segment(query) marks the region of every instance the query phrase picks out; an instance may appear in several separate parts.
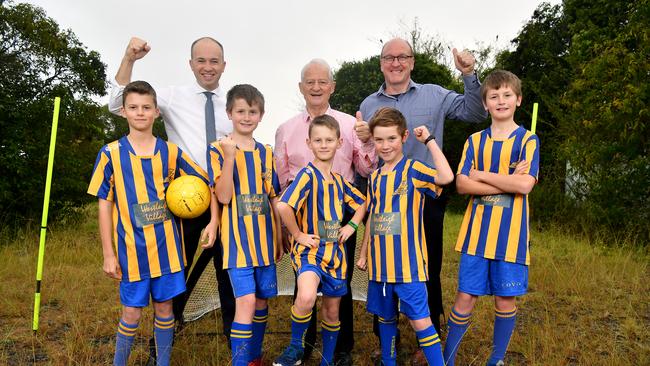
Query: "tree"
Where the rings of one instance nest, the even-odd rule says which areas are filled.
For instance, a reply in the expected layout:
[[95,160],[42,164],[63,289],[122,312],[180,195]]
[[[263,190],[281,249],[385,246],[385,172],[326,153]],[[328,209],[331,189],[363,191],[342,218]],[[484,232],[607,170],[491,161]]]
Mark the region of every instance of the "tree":
[[572,188],[572,194],[578,198],[587,220],[611,230],[625,233],[644,243],[650,238],[649,213],[647,209],[650,205],[650,160],[648,156],[650,127],[650,88],[647,83],[650,69],[650,0],[626,1],[598,1],[597,6],[590,2],[588,9],[583,8],[585,1],[566,1],[565,12],[572,21],[570,27],[573,38],[568,58],[574,70],[574,77],[561,103],[567,114],[559,127],[560,145],[560,156],[571,164],[582,177]]
[[0,215],[0,222],[20,224],[25,220],[37,220],[41,211],[52,117],[53,100],[55,96],[61,96],[62,100],[52,187],[50,212],[55,215],[89,200],[85,193],[95,157],[103,142],[104,128],[100,119],[101,109],[90,97],[105,94],[106,84],[105,66],[101,61],[98,52],[87,50],[70,30],[61,30],[55,21],[47,16],[43,10],[32,5],[1,2],[0,7],[0,170],[4,172],[4,179],[0,181],[0,204],[3,208]]

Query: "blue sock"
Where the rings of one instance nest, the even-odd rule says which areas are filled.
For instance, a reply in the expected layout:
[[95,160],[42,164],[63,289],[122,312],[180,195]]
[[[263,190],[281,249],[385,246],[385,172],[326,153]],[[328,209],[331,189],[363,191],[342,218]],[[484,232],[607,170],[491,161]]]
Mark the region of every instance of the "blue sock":
[[248,366],[252,335],[253,331],[252,330],[253,326],[251,323],[247,324],[238,323],[233,321],[232,325],[230,343],[231,341],[232,362],[232,366]]
[[304,340],[307,329],[308,329],[312,314],[311,310],[307,315],[300,316],[296,314],[293,305],[291,311],[291,321],[292,319],[291,327],[292,335],[290,344],[295,347],[304,350]]
[[515,326],[517,309],[516,307],[509,311],[500,311],[495,309],[495,320],[493,338],[493,348],[492,353],[488,362],[488,365],[496,364],[499,360],[503,360]]
[[129,356],[134,339],[138,324],[127,324],[124,320],[120,319],[118,326],[117,334],[116,339],[116,346],[114,360],[114,366],[126,366],[128,361]]
[[321,329],[323,348],[322,353],[322,357],[320,365],[323,366],[333,365],[333,359],[334,353],[336,346],[338,334],[340,330],[340,321],[333,323],[329,323],[323,320],[321,323]]
[[448,321],[448,334],[443,354],[443,358],[447,366],[454,366],[456,354],[464,335],[467,331],[470,322],[471,314],[462,314],[458,312],[452,307]]
[[250,357],[249,362],[262,357],[262,349],[265,331],[267,323],[268,317],[268,307],[262,309],[256,309],[253,320],[253,334],[251,342]]
[[442,356],[442,350],[438,334],[433,325],[432,325],[427,328],[416,332],[416,336],[418,340],[419,345],[422,349],[429,365],[432,366],[445,366]]
[[396,366],[396,348],[395,343],[397,332],[397,325],[396,318],[390,319],[389,320],[379,317],[378,319],[379,323],[379,327],[380,339],[382,354],[382,362],[384,366]]
[[161,318],[155,315],[154,324],[154,336],[156,344],[157,360],[157,366],[167,366],[170,364],[172,344],[174,335],[174,316],[166,318]]

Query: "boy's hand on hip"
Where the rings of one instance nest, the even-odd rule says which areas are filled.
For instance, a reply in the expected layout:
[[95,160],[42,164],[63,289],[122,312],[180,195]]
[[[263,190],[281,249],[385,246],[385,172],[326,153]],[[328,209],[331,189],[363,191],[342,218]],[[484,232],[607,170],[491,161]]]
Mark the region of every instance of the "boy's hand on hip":
[[319,246],[320,238],[318,235],[302,233],[302,232],[295,237],[295,241],[299,244],[305,246],[309,248],[315,248]]
[[345,225],[339,229],[339,232],[338,239],[340,243],[344,243],[354,234],[355,230],[354,228],[347,224]]

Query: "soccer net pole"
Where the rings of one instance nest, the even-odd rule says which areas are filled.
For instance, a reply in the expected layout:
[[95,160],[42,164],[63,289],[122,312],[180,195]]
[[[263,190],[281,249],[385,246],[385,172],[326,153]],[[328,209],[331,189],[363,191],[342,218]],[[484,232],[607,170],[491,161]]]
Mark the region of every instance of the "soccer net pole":
[[536,130],[537,119],[538,111],[538,104],[536,101],[533,105],[532,119],[531,128],[531,132],[534,134]]
[[37,269],[36,278],[36,285],[34,306],[33,327],[34,332],[38,331],[41,292],[41,283],[44,257],[47,226],[47,222],[52,174],[55,149],[60,103],[60,97],[56,97],[54,101],[54,108],[52,126],[49,150],[47,171],[43,207],[40,231],[40,238]]

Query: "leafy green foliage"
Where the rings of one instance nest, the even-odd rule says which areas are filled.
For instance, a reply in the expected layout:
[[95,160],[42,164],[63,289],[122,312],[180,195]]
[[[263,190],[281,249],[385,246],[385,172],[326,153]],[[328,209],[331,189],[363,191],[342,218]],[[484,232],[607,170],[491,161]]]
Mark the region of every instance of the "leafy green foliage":
[[542,173],[540,184],[530,197],[537,219],[554,219],[580,227],[587,233],[603,231],[644,243],[650,238],[647,207],[650,203],[650,162],[648,158],[649,106],[650,91],[647,80],[650,73],[650,2],[646,0],[632,1],[603,1],[566,0],[561,7],[542,3],[516,38],[512,42],[516,50],[499,55],[497,67],[511,70],[522,78],[524,101],[516,119],[529,121],[533,102],[540,102],[538,128],[542,149],[541,159]]
[[54,96],[62,99],[59,121],[50,210],[51,214],[56,215],[87,201],[85,191],[96,153],[103,143],[104,133],[100,118],[100,107],[90,99],[93,95],[105,95],[105,67],[97,52],[86,50],[70,30],[61,30],[55,21],[47,17],[42,9],[26,4],[4,3],[0,4],[0,170],[4,172],[4,179],[0,181],[0,204],[3,208],[0,218],[1,223],[19,223],[24,220],[37,221],[41,212],[49,146]]
[[570,188],[573,195],[582,202],[588,220],[613,230],[632,232],[643,241],[650,239],[649,214],[647,209],[650,205],[650,160],[648,156],[650,127],[650,88],[647,83],[650,70],[650,0],[630,1],[603,1],[591,11],[581,9],[582,1],[567,2],[566,13],[575,21],[571,26],[574,36],[569,55],[575,74],[562,102],[567,112],[559,131],[561,139],[560,156],[572,165],[581,178]]

